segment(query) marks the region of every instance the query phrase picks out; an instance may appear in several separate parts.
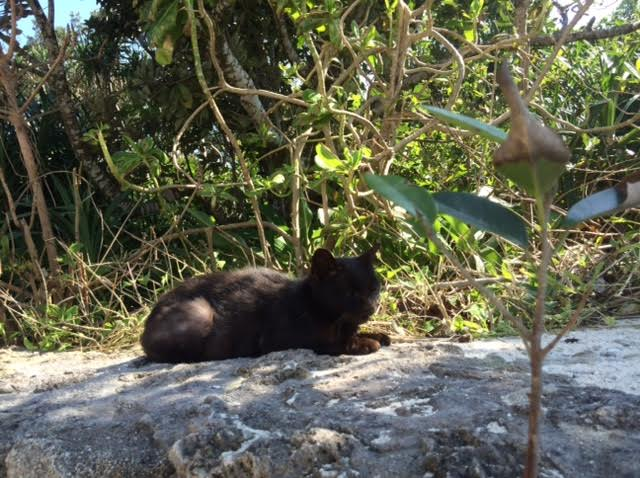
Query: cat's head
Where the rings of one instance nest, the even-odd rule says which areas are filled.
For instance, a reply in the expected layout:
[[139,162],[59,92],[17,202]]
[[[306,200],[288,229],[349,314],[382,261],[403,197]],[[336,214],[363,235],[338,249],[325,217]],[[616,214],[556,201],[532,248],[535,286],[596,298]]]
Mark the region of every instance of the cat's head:
[[344,320],[359,324],[367,321],[374,312],[377,306],[380,289],[380,285],[374,270],[374,260],[379,246],[375,246],[368,251],[358,257],[336,258],[327,249],[318,249],[313,255],[309,277],[314,303],[332,320]]

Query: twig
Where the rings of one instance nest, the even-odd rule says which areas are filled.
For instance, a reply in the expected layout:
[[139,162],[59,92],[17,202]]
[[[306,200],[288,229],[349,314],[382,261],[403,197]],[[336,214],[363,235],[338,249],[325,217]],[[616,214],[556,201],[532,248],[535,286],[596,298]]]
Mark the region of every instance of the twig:
[[11,36],[10,34],[8,49],[6,54],[3,54],[3,50],[0,44],[0,65],[10,62],[15,50],[17,45],[17,8],[15,0],[9,0],[11,19]]
[[39,92],[42,87],[47,83],[50,77],[60,65],[64,59],[66,52],[68,46],[70,41],[70,36],[68,33],[64,38],[59,53],[57,57],[51,65],[47,72],[34,89],[30,95],[27,99],[22,105],[19,109],[20,114],[24,114]]
[[553,50],[547,59],[536,80],[532,85],[529,91],[524,96],[525,103],[527,103],[531,100],[555,61],[556,58],[561,49],[564,45],[571,31],[580,19],[593,3],[594,0],[586,0],[585,2],[578,11],[569,23],[560,33],[558,40],[555,45]]
[[640,120],[640,113],[636,113],[632,116],[624,121],[610,126],[587,128],[581,128],[576,126],[569,122],[559,118],[553,115],[540,105],[532,101],[529,103],[532,108],[539,112],[541,116],[548,120],[553,121],[567,130],[578,133],[593,134],[607,134],[623,128],[626,128],[633,125]]
[[304,265],[304,257],[301,242],[300,207],[302,180],[302,170],[301,157],[307,140],[313,129],[310,128],[295,139],[290,148],[291,163],[293,171],[291,181],[291,220],[293,236],[290,238],[293,246],[296,259],[296,269],[298,273],[302,272]]
[[[636,22],[630,24],[622,25],[606,29],[589,30],[576,32],[570,34],[564,39],[564,44],[580,41],[592,41],[612,38],[629,34],[640,30],[640,22]],[[555,45],[561,37],[562,32],[558,32],[550,36],[544,36],[534,37],[529,40],[530,46],[543,47]]]
[[[227,124],[225,120],[209,90],[204,74],[200,57],[196,24],[192,0],[185,0],[188,16],[192,26],[191,33],[191,42],[197,78],[218,123],[230,142],[239,161],[243,175],[245,183],[250,192],[249,197],[256,221],[259,239],[263,253],[265,264],[270,265],[272,261],[268,243],[266,239],[260,208],[258,203],[252,178],[242,150],[235,136]],[[222,70],[216,59],[215,50],[215,30],[211,19],[206,11],[202,0],[198,0],[199,11],[208,29],[211,47],[210,56],[215,69],[220,74]]]
[[528,442],[525,471],[525,478],[537,478],[539,462],[539,431],[542,395],[542,366],[544,358],[541,341],[544,328],[544,323],[548,274],[553,252],[549,239],[549,217],[552,194],[547,193],[543,199],[537,203],[537,211],[541,230],[540,235],[542,254],[539,265],[537,275],[538,284],[532,330],[530,334],[529,354],[531,373],[531,385],[529,397],[529,421]]
[[443,254],[464,277],[470,283],[501,313],[504,318],[508,320],[511,324],[518,332],[522,338],[527,351],[529,351],[529,346],[528,341],[530,340],[531,334],[524,324],[509,311],[499,298],[497,298],[493,292],[485,287],[476,280],[467,268],[463,266],[455,256],[450,252],[448,248],[438,236],[435,232],[432,226],[426,218],[419,216],[419,219],[424,229],[428,239],[434,243]]
[[445,108],[450,110],[455,103],[461,90],[465,75],[465,64],[461,54],[448,40],[435,29],[430,32],[434,39],[443,45],[451,54],[458,66],[458,77],[452,91],[451,95],[450,95]]

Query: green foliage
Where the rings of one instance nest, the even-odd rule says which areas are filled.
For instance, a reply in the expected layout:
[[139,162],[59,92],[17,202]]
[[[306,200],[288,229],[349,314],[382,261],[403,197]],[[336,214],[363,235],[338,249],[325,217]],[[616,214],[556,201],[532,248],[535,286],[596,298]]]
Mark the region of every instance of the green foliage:
[[404,209],[410,214],[417,218],[423,219],[431,223],[435,220],[437,212],[436,204],[431,194],[424,189],[409,183],[403,178],[395,176],[379,176],[368,174],[366,178],[368,185],[374,189],[385,197]]
[[520,217],[509,209],[488,199],[467,193],[451,192],[441,192],[433,194],[438,207],[439,212],[453,216],[479,229],[496,234],[524,248],[528,246],[528,237],[526,225]]
[[491,125],[486,124],[476,119],[463,115],[454,113],[444,109],[431,106],[425,106],[424,109],[437,118],[445,122],[453,124],[467,130],[478,134],[490,140],[500,143],[504,143],[507,138],[507,133],[500,129]]
[[[12,219],[4,187],[0,192],[3,213],[0,217],[0,302],[8,307],[10,320],[0,325],[3,340],[43,348],[135,342],[140,320],[156,296],[190,274],[263,262],[269,254],[273,266],[299,272],[315,247],[333,247],[338,254],[357,253],[374,241],[382,243],[380,274],[389,282],[379,314],[416,334],[440,335],[497,333],[509,330],[485,300],[464,286],[441,286],[461,280],[422,232],[415,217],[425,217],[452,252],[520,314],[531,297],[514,292],[513,284],[531,281],[531,270],[522,264],[523,246],[531,250],[526,224],[532,220],[530,204],[510,187],[531,177],[529,169],[497,174],[488,164],[497,145],[505,143],[510,125],[496,121],[507,108],[498,94],[495,79],[498,58],[515,53],[514,67],[522,67],[515,49],[514,2],[435,2],[412,18],[406,12],[422,8],[416,2],[386,1],[339,2],[302,0],[203,2],[206,18],[195,1],[144,0],[124,8],[119,0],[101,0],[98,14],[74,29],[78,34],[61,66],[70,85],[71,109],[79,120],[96,164],[79,164],[60,120],[53,83],[41,88],[25,114],[36,146],[62,270],[62,297],[47,311],[54,292],[40,254],[44,247],[15,133],[6,122],[0,123],[0,162],[18,221]],[[636,154],[640,146],[636,115],[640,111],[639,38],[633,34],[603,40],[566,43],[528,105],[532,114],[560,132],[573,153],[573,163],[557,184],[557,202],[572,226],[606,212],[622,215],[619,202],[607,204],[588,195],[611,188],[638,167]],[[560,248],[555,270],[572,272],[552,290],[549,313],[563,321],[567,293],[575,291],[607,251],[623,251],[613,256],[620,289],[633,296],[639,276],[631,264],[638,244],[638,213],[629,212],[608,222],[591,222],[588,226],[599,240],[580,238],[567,231],[569,246]],[[530,88],[553,51],[532,42],[560,30],[552,5],[532,4],[528,13],[529,59],[527,72]],[[20,103],[29,97],[52,61],[38,36],[16,53]],[[638,20],[638,5],[624,1],[614,18],[595,25],[595,30]],[[197,81],[190,33],[196,34],[206,89]],[[106,195],[92,172],[97,166],[122,192]],[[265,254],[256,223],[254,199],[261,214],[269,250]],[[371,187],[408,213],[409,217],[377,198]],[[35,260],[20,220],[26,222],[36,249]],[[210,93],[226,126],[218,120],[206,95]],[[188,22],[188,4],[193,6],[194,23]],[[594,298],[594,310],[609,307]],[[501,204],[484,198],[489,190]],[[431,24],[444,39],[428,33]],[[211,39],[207,19],[217,35]],[[0,22],[4,35],[10,22]]]

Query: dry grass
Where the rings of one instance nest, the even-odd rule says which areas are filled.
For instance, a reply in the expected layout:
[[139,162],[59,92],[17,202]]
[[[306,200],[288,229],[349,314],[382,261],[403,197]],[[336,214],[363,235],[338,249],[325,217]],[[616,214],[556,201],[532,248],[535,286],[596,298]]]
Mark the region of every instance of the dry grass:
[[[22,275],[12,274],[10,282],[0,283],[0,316],[5,344],[15,344],[47,350],[74,348],[109,350],[123,348],[137,343],[144,319],[159,295],[187,277],[207,272],[219,264],[208,236],[173,234],[142,241],[139,249],[120,257],[109,251],[120,250],[116,241],[106,248],[109,255],[93,263],[82,253],[60,245],[64,249],[62,299],[54,304],[41,298],[50,290],[42,287],[45,271],[24,267]],[[506,324],[498,319],[494,310],[441,260],[429,270],[414,262],[396,259],[400,266],[393,268],[386,261],[388,253],[384,252],[379,270],[386,283],[376,317],[367,327],[386,332],[397,338],[433,336],[467,339],[471,335],[478,336],[513,332]],[[640,245],[625,241],[621,231],[609,230],[602,232],[590,232],[569,240],[555,260],[549,299],[547,328],[558,328],[566,322],[586,283],[593,279],[594,288],[584,313],[583,323],[609,323],[613,317],[640,314]],[[509,308],[526,322],[531,301],[530,273],[525,262],[515,258],[509,262],[513,277],[476,275],[483,284],[489,286],[509,304]],[[244,260],[253,261],[248,254]]]

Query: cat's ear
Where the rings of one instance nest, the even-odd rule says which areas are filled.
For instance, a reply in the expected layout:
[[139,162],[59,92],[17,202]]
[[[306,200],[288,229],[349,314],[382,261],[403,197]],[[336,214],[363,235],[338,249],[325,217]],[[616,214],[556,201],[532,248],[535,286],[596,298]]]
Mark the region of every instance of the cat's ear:
[[380,245],[381,244],[377,243],[372,246],[370,250],[361,255],[360,258],[370,263],[373,263],[376,259],[376,254],[380,248]]
[[311,270],[311,274],[321,278],[329,276],[337,271],[337,263],[331,252],[325,249],[317,249],[312,257]]

